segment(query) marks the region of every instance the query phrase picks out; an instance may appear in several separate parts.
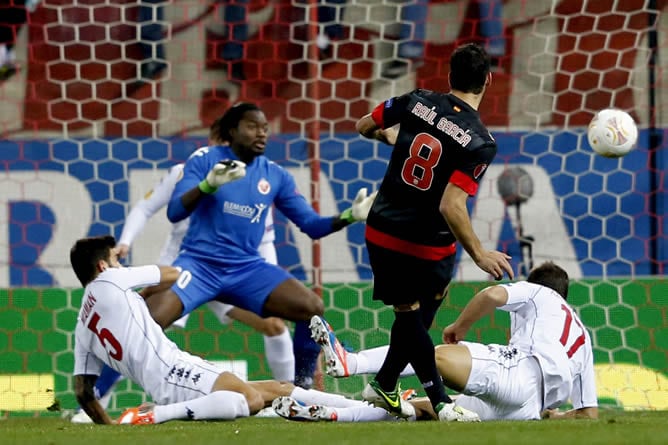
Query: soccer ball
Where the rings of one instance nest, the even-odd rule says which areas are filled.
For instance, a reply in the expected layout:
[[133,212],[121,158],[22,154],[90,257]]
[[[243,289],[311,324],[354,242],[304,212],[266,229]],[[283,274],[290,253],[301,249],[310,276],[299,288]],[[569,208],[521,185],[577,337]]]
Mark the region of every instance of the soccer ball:
[[615,158],[627,155],[635,146],[638,138],[638,129],[632,117],[624,111],[617,109],[605,109],[600,111],[594,116],[589,125],[587,134],[589,143],[593,150],[598,154],[605,157]]

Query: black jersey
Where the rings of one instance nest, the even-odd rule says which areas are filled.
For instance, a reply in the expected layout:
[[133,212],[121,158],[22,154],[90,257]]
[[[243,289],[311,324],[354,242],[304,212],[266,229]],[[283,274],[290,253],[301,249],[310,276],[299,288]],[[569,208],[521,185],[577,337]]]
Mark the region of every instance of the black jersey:
[[446,186],[450,181],[472,196],[477,192],[478,185],[487,167],[495,157],[497,149],[496,142],[481,121],[477,111],[453,95],[418,89],[407,94],[389,99],[375,108],[372,113],[373,120],[382,128],[388,128],[400,123],[399,134],[384,178],[367,220],[367,241],[387,248],[423,258],[436,260],[453,253],[455,238],[439,210],[440,202]]

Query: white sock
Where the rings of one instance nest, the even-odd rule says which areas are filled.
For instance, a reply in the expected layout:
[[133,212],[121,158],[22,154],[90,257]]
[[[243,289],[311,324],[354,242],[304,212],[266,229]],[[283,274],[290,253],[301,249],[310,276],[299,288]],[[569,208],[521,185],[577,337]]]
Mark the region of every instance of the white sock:
[[214,391],[208,395],[188,401],[166,405],[159,405],[154,408],[154,415],[155,423],[162,423],[171,420],[181,419],[198,420],[229,420],[241,417],[248,417],[250,413],[248,404],[244,396],[240,393],[229,391]]
[[344,408],[332,408],[337,414],[337,422],[364,422],[387,421],[396,421],[400,419],[388,413],[389,412],[382,408],[378,408],[365,403],[363,405]]
[[290,396],[303,403],[309,405],[324,405],[329,407],[344,408],[356,406],[366,405],[366,403],[358,400],[349,399],[343,396],[319,391],[311,389],[307,390],[300,387],[295,387]]
[[[380,347],[364,350],[363,350],[355,354],[357,363],[357,374],[368,374],[377,373],[381,367],[389,350],[389,346],[382,346]],[[350,358],[348,355],[348,361]]]
[[281,334],[273,336],[264,336],[265,355],[274,379],[280,381],[293,381],[295,373],[295,360],[293,350],[292,341],[289,330],[285,329]]
[[9,62],[9,57],[7,48],[5,44],[0,44],[0,65],[2,65],[8,62]]
[[190,314],[187,314],[173,322],[171,326],[183,329],[186,325]]
[[[351,368],[351,355],[355,355],[355,370],[354,374],[374,374],[380,370],[389,349],[389,346],[382,346],[380,347],[364,350],[354,354],[349,353],[347,357],[349,369]],[[403,377],[415,375],[415,373],[410,363],[400,374]]]
[[226,325],[231,324],[233,320],[227,315],[229,311],[233,309],[234,306],[214,300],[207,302],[207,307],[211,310],[222,325]]

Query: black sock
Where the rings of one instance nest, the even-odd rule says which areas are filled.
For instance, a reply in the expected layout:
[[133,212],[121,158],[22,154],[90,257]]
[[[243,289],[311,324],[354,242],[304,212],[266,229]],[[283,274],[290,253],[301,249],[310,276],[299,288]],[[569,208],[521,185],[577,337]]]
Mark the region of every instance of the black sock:
[[410,348],[408,348],[408,358],[425,390],[431,402],[434,408],[440,403],[451,403],[452,401],[445,391],[445,388],[436,366],[434,346],[433,342],[427,330],[423,323],[423,318],[419,310],[417,311],[403,312],[397,314],[397,320],[402,319],[402,324],[405,333],[410,332]]
[[423,323],[427,330],[432,326],[435,316],[444,300],[444,298],[437,299],[433,298],[428,300],[420,302],[420,310]]
[[399,316],[400,312],[395,312],[395,320],[392,326],[389,349],[383,364],[375,377],[376,381],[384,391],[389,392],[395,389],[400,374],[408,364],[408,355],[407,351],[410,347],[410,335],[407,335],[405,329]]

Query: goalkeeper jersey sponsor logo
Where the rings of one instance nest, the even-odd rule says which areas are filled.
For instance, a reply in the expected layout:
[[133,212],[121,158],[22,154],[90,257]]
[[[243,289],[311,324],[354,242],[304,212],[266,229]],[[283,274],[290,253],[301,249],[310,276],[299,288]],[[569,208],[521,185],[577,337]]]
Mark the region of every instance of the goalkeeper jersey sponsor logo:
[[249,219],[251,223],[259,223],[261,218],[262,214],[267,207],[265,204],[256,204],[252,206],[226,201],[225,200],[223,212],[229,214]]
[[246,205],[244,205],[228,201],[225,201],[224,206],[224,213],[230,214],[247,218],[252,218],[256,212],[256,208]]

